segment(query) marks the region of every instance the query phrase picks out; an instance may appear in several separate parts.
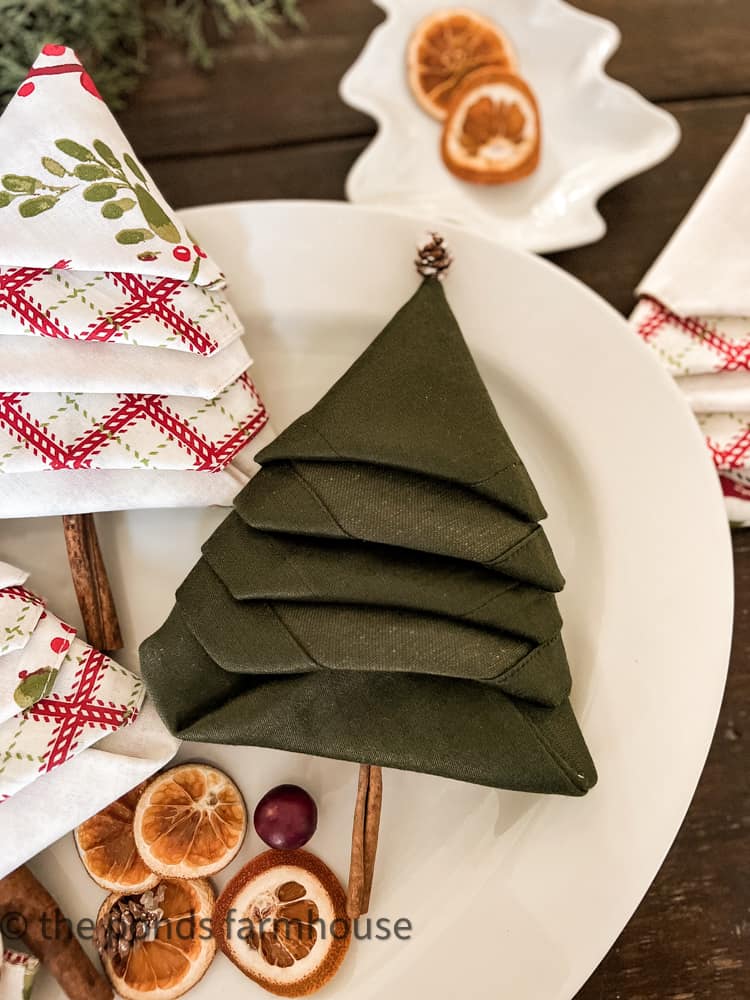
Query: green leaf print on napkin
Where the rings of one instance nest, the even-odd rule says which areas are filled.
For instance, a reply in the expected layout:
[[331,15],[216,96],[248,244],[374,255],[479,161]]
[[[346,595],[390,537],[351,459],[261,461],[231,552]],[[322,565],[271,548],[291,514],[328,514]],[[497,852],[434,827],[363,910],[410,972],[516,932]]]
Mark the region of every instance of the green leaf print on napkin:
[[[68,183],[61,185],[35,176],[7,174],[0,178],[0,210],[18,201],[18,211],[22,218],[31,218],[54,208],[62,198],[79,187],[84,201],[99,205],[100,216],[113,222],[137,207],[145,223],[144,227],[136,225],[113,233],[115,241],[122,246],[136,245],[155,238],[176,247],[175,258],[181,261],[193,261],[189,282],[197,279],[201,258],[197,251],[180,246],[181,232],[148,187],[149,182],[142,168],[130,153],[124,152],[121,161],[110,146],[100,139],[93,139],[91,148],[69,138],[55,140],[56,150],[77,162],[67,165],[54,157],[44,156],[40,158],[42,168],[57,180],[65,179]],[[137,254],[138,259],[154,260],[159,251],[147,255]]]
[[22,710],[29,708],[50,693],[54,685],[59,670],[49,667],[44,667],[29,673],[14,690],[14,700]]

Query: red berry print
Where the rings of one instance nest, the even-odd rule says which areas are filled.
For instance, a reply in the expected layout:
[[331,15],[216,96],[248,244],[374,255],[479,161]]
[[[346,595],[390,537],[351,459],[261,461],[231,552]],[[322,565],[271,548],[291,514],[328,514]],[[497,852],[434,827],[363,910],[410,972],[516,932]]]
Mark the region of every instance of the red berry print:
[[65,46],[54,44],[47,44],[42,49],[42,54],[49,56],[61,56],[65,54],[66,50]]
[[191,259],[191,251],[187,246],[181,245],[174,248],[173,255],[178,261],[186,262]]
[[70,647],[70,642],[62,637],[56,637],[51,641],[50,646],[51,650],[56,654],[60,654],[67,651]]
[[193,249],[199,258],[206,259],[207,255],[205,251],[198,245],[194,245]]
[[62,259],[56,262],[53,266],[53,269],[66,269],[70,268],[71,262],[70,260]]
[[61,621],[60,625],[63,630],[69,634],[76,635],[76,629],[69,625]]
[[91,77],[86,71],[82,71],[80,79],[81,83],[85,90],[86,90],[94,96],[101,100],[102,98]]
[[22,97],[26,97],[31,95],[35,90],[35,85],[32,81],[27,81],[22,84],[19,88],[17,92],[18,96]]

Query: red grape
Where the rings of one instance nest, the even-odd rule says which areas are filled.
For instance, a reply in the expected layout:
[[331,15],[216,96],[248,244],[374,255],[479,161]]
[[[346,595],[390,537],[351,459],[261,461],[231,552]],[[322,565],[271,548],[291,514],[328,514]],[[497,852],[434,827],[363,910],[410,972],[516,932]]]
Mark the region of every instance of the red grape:
[[313,798],[301,787],[289,783],[274,788],[265,794],[256,807],[254,815],[254,827],[260,838],[270,847],[281,850],[291,850],[299,848],[306,844],[314,834],[317,826],[317,807]]

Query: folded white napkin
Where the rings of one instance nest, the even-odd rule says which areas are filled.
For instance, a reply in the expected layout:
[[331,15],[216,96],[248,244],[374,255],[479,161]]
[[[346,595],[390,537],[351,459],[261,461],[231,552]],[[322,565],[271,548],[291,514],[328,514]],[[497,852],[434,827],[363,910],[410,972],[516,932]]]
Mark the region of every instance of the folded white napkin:
[[216,265],[189,235],[145,170],[72,49],[55,45],[45,47],[0,119],[0,214],[3,236],[0,246],[0,265],[48,269],[65,260],[72,271],[122,272],[175,278],[204,286],[221,286],[224,278]]
[[36,975],[40,967],[39,960],[30,955],[7,948],[3,948],[2,938],[0,938],[0,1000],[30,1000]]
[[275,432],[267,423],[223,470],[211,473],[205,472],[143,469],[63,470],[52,474],[48,471],[0,476],[0,517],[26,517],[100,512],[133,509],[148,509],[182,507],[231,506],[233,499],[259,469],[253,457],[275,438]]
[[[0,724],[0,879],[168,762],[179,744],[166,730],[152,706],[143,700],[143,684],[137,677],[75,637],[75,630],[56,619],[40,599],[28,591],[5,598],[5,587],[0,592],[0,608],[29,606],[40,611],[36,624],[22,647],[0,656],[0,683],[18,669],[14,682],[20,682],[20,702],[14,698],[15,713]],[[0,582],[26,579],[24,572],[0,562]],[[41,686],[33,681],[44,672],[52,682]],[[22,669],[18,662],[19,653],[27,656]]]
[[2,337],[0,341],[0,393],[28,392],[41,393],[64,391],[102,394],[119,392],[164,394],[213,398],[245,371],[253,363],[241,340],[236,340],[223,349],[208,356],[143,347],[129,347],[118,344],[38,339],[25,337]]
[[22,586],[28,578],[28,573],[23,570],[13,566],[0,560],[0,589]]
[[124,729],[103,738],[95,746],[85,750],[55,770],[45,774],[0,805],[0,879],[11,872],[169,762],[180,745],[167,731],[150,702],[146,700],[136,721]]
[[242,334],[242,325],[223,292],[205,288],[173,278],[119,272],[77,272],[69,270],[69,261],[65,260],[47,270],[36,268],[0,268],[0,335],[24,336],[153,347],[209,355],[227,346]]
[[747,246],[750,229],[750,122],[748,118],[698,199],[637,288],[639,300],[630,318],[634,329],[674,377],[699,419],[720,477],[731,519],[741,523],[750,522],[750,251]]

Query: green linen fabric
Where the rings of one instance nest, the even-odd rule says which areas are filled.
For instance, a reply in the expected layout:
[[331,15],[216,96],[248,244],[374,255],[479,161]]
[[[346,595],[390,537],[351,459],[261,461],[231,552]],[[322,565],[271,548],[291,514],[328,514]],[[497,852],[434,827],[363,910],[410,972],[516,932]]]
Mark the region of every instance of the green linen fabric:
[[512,577],[552,591],[560,591],[565,584],[541,526],[520,519],[469,490],[419,476],[352,463],[296,462],[274,464],[264,467],[235,499],[235,508],[245,522],[258,529],[335,538],[349,538],[410,548],[476,562]]
[[351,541],[264,532],[247,526],[236,513],[230,514],[203,546],[203,556],[236,600],[301,601],[312,603],[359,604],[419,610],[493,628],[542,643],[560,633],[562,623],[554,595],[464,560],[452,559],[402,548]]
[[570,674],[560,635],[538,645],[501,631],[476,626],[425,613],[352,604],[312,604],[300,602],[236,601],[204,560],[200,561],[177,591],[177,603],[190,630],[212,659],[225,671],[255,674],[300,673],[318,669],[425,673],[465,678],[496,685],[507,693],[554,706],[564,700],[570,692]]
[[426,280],[353,365],[310,411],[298,419],[256,457],[261,466],[281,460],[349,461],[391,467],[457,483],[511,509],[532,522],[544,518],[546,513],[528,474],[500,420],[438,280]]
[[429,277],[365,352],[312,410],[296,421],[258,456],[262,469],[235,500],[235,510],[204,545],[202,557],[178,590],[176,605],[165,625],[140,648],[143,674],[157,708],[170,730],[183,739],[269,747],[426,772],[503,788],[581,796],[597,781],[595,770],[569,702],[571,680],[555,595],[565,584],[539,520],[546,516],[539,497],[495,410],[437,280]]
[[488,685],[434,676],[379,672],[325,671],[270,677],[226,672],[215,664],[185,625],[180,608],[175,608],[165,624],[141,646],[142,672],[160,714],[173,734],[187,740],[269,747],[429,773],[489,786],[541,793],[582,795],[596,783],[596,771],[568,701],[553,709],[510,698]]

